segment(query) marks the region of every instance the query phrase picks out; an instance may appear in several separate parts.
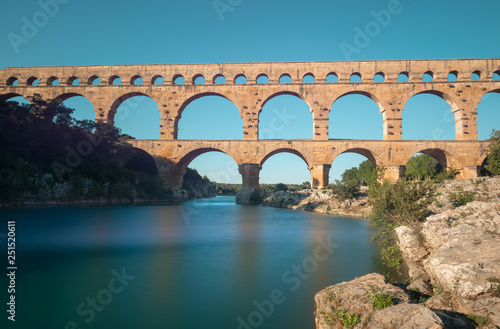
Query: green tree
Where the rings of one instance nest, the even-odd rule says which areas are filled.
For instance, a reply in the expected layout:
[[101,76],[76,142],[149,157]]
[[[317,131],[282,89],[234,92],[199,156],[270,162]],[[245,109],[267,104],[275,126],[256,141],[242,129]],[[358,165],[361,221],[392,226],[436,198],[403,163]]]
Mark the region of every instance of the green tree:
[[360,181],[362,185],[368,185],[370,181],[373,181],[376,177],[376,169],[370,160],[364,160],[359,166],[359,173]]
[[406,177],[411,180],[417,180],[432,179],[436,177],[436,175],[443,171],[443,167],[439,163],[439,162],[432,157],[426,154],[421,154],[411,158],[408,162],[406,167],[405,174]]
[[275,188],[275,191],[286,191],[288,190],[288,186],[283,183],[278,183]]
[[373,207],[371,216],[372,224],[380,230],[372,237],[386,247],[382,251],[383,260],[386,265],[397,268],[402,263],[401,254],[396,244],[396,238],[394,229],[402,225],[415,226],[424,220],[428,214],[427,206],[434,200],[434,191],[432,182],[426,181],[410,181],[400,180],[393,184],[388,181],[381,182],[380,178],[383,177],[384,170],[381,168],[377,168],[377,178],[371,182],[368,192],[370,203]]
[[341,176],[341,181],[345,183],[350,182],[357,182],[359,185],[360,181],[360,176],[359,169],[356,167],[352,167],[352,168],[345,170],[343,174]]
[[490,143],[487,148],[487,163],[484,167],[493,175],[500,175],[500,130],[493,129],[489,139]]

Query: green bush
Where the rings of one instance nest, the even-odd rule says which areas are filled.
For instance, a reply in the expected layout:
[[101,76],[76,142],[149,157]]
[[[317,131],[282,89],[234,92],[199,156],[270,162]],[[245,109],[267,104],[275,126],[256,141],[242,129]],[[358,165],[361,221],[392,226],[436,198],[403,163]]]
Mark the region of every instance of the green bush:
[[344,326],[345,328],[350,329],[354,328],[355,326],[361,322],[359,316],[354,314],[350,312],[346,312],[345,310],[341,309],[338,310],[334,312],[334,317],[340,320]]
[[454,207],[458,207],[463,206],[470,202],[474,201],[475,192],[469,191],[464,192],[450,193],[449,196],[451,202]]
[[373,235],[373,240],[378,241],[381,245],[388,246],[382,252],[382,261],[389,267],[396,268],[399,272],[399,267],[403,261],[400,251],[396,244],[396,238],[394,229],[402,225],[415,226],[424,221],[428,213],[427,207],[431,204],[434,199],[434,189],[435,185],[429,181],[410,181],[400,180],[393,184],[388,181],[382,183],[380,178],[384,175],[384,168],[380,167],[377,170],[377,179],[370,183],[368,193],[369,197],[369,201],[373,208],[371,216],[372,221],[372,225],[378,228],[378,232]]
[[487,164],[483,167],[493,175],[500,175],[500,130],[493,129],[489,139],[490,143],[486,149],[487,155]]
[[357,181],[353,180],[347,182],[336,180],[335,179],[335,183],[327,186],[326,188],[331,189],[334,195],[337,200],[342,201],[348,199],[352,199],[360,195],[360,186]]
[[372,295],[368,297],[371,301],[374,308],[379,309],[383,309],[394,305],[394,300],[392,296],[388,294],[382,293],[376,292],[378,291],[373,291]]

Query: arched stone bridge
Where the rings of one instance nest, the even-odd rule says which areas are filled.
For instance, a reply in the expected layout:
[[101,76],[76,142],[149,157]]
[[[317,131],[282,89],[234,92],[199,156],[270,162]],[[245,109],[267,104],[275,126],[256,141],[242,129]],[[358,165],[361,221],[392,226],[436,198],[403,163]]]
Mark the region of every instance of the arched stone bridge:
[[[7,68],[0,71],[0,97],[31,96],[36,93],[45,98],[61,102],[73,96],[84,96],[93,104],[97,120],[113,123],[115,114],[119,106],[130,97],[141,95],[155,99],[161,112],[159,140],[136,140],[131,143],[158,158],[167,159],[172,165],[162,168],[165,182],[174,188],[180,188],[186,167],[196,156],[209,151],[221,151],[231,156],[240,167],[244,188],[258,188],[258,173],[265,160],[278,152],[294,153],[303,159],[311,170],[312,184],[316,188],[328,184],[328,173],[332,162],[340,153],[351,152],[362,154],[375,164],[387,166],[386,177],[394,181],[403,175],[405,166],[410,157],[419,152],[430,154],[443,165],[460,170],[459,178],[476,177],[484,159],[486,142],[477,140],[477,106],[484,95],[491,92],[500,93],[500,81],[494,80],[493,76],[500,74],[500,59],[462,59],[458,60],[413,60],[257,63],[144,65],[133,65]],[[177,140],[178,123],[184,109],[194,100],[209,95],[221,96],[233,102],[238,108],[243,121],[242,140],[205,141]],[[361,94],[376,102],[383,117],[383,141],[354,140],[328,140],[328,115],[332,104],[340,98],[352,94]],[[455,118],[455,141],[402,141],[402,112],[407,101],[416,94],[432,94],[443,98],[450,106]],[[313,118],[313,140],[258,140],[259,116],[263,107],[270,99],[283,94],[298,96],[308,104]],[[288,77],[288,83],[281,83],[283,77]],[[115,85],[118,78],[122,84]]]

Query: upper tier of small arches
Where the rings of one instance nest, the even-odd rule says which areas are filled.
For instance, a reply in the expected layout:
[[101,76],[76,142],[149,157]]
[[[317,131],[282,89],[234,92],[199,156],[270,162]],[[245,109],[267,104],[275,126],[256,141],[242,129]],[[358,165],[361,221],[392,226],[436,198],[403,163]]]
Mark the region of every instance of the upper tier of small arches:
[[[235,65],[218,66],[214,65],[172,65],[165,68],[153,65],[94,67],[79,67],[10,68],[0,71],[0,85],[13,86],[64,86],[87,85],[187,85],[209,84],[310,83],[391,83],[422,82],[483,81],[500,80],[500,63],[496,60],[490,60],[494,64],[472,60],[472,65],[465,65],[465,61],[458,60],[448,63],[445,67],[433,68],[433,60],[427,66],[422,63],[411,63],[412,69],[399,69],[391,61],[381,61],[381,65],[364,66],[355,62],[348,66],[341,66],[335,69],[335,61],[330,66],[325,63],[307,65],[297,64],[296,68],[289,64],[273,63],[266,65],[257,63],[253,66],[246,64],[239,67]],[[456,67],[451,64],[456,62]]]

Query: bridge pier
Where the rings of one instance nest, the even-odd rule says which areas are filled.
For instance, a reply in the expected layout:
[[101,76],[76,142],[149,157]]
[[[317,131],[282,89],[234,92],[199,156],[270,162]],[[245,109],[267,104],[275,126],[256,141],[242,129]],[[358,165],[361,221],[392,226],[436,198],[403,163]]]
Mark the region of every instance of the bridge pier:
[[260,164],[249,163],[245,163],[239,166],[239,171],[242,176],[242,189],[237,193],[236,198],[236,203],[241,204],[245,204],[260,203],[259,200],[263,195],[262,189],[259,189],[259,174],[261,169]]
[[392,182],[393,183],[398,181],[399,179],[404,178],[406,166],[404,165],[390,165],[388,166],[387,166],[385,171],[384,178]]
[[183,170],[180,169],[175,165],[170,162],[166,162],[158,159],[156,159],[156,165],[158,169],[158,174],[162,182],[164,187],[172,190],[174,198],[183,200],[188,198],[187,192],[182,189],[183,177],[186,172],[186,168]]
[[476,178],[480,176],[481,168],[481,166],[471,165],[467,166],[465,164],[461,170],[459,170],[459,174],[457,175],[457,179],[465,179]]
[[309,168],[309,169],[311,173],[311,188],[315,189],[316,188],[323,188],[329,184],[329,172],[331,168],[331,164],[314,164],[313,166]]

